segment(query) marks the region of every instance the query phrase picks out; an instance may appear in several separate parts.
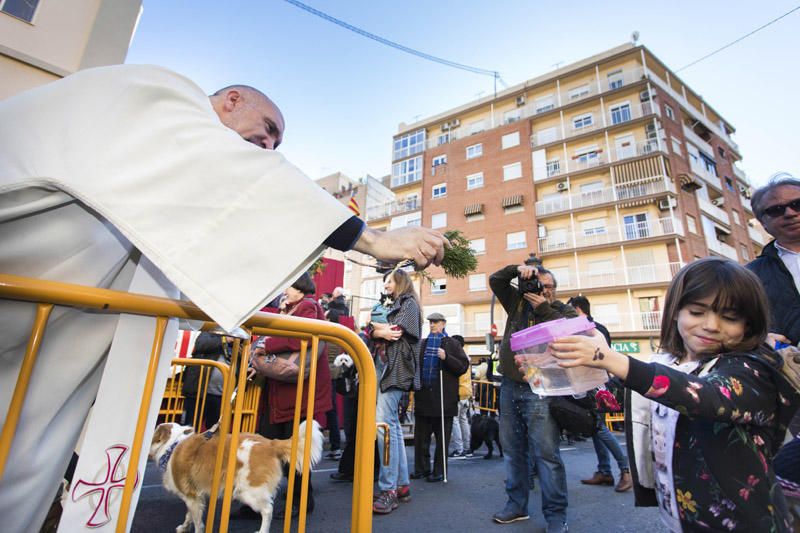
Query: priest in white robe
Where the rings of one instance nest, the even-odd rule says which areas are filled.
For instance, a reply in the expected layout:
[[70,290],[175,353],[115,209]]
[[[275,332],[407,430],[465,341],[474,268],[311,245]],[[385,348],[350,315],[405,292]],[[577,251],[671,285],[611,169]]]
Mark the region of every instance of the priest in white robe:
[[[0,272],[111,289],[177,297],[182,292],[228,331],[236,327],[309,267],[326,245],[361,251],[387,261],[411,258],[421,266],[441,261],[446,240],[440,233],[422,228],[406,228],[389,232],[373,232],[275,150],[282,138],[284,125],[279,109],[264,94],[244,86],[231,86],[209,97],[190,80],[160,67],[117,66],[87,70],[0,102]],[[0,482],[0,519],[3,531],[38,531],[101,383],[110,345],[124,318],[57,306],[49,319],[5,472]],[[33,319],[34,305],[0,299],[0,422],[5,419]],[[144,344],[152,343],[152,327]],[[147,352],[138,355],[146,365]]]

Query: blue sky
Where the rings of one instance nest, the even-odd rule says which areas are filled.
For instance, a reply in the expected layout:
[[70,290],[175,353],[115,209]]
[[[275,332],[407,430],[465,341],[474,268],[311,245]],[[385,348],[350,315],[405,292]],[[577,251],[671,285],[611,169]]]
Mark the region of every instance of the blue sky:
[[[494,80],[419,59],[372,41],[316,17],[281,0],[169,1],[144,0],[144,10],[126,62],[163,65],[190,77],[209,93],[233,82],[256,86],[271,96],[285,113],[287,129],[281,151],[314,179],[339,170],[353,177],[389,174],[391,166],[391,138],[400,122],[412,122],[491,93]],[[308,5],[390,40],[450,60],[500,72],[510,86],[552,70],[556,63],[569,63],[629,41],[632,30],[640,31],[640,42],[675,70],[799,5],[798,0],[749,2],[675,0],[669,4],[621,0],[611,2],[457,1],[408,0],[404,2],[307,0]],[[733,125],[744,159],[741,164],[755,185],[762,183],[773,173],[784,170],[800,177],[800,149],[797,132],[800,110],[796,97],[800,80],[800,10],[734,46],[680,73],[681,77]]]

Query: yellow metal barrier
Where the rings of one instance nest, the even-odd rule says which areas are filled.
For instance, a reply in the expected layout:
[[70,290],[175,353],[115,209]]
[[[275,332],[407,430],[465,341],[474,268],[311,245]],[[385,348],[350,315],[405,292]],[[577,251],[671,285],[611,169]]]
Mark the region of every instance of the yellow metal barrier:
[[494,386],[494,382],[489,381],[473,380],[473,396],[478,404],[479,410],[483,412],[498,413],[498,387]]
[[[109,313],[126,313],[155,317],[156,325],[129,463],[136,466],[141,456],[146,419],[152,398],[157,364],[169,318],[208,321],[204,329],[216,327],[200,309],[188,302],[0,274],[0,298],[38,303],[36,317],[0,439],[0,479],[3,472],[11,447],[40,344],[53,305],[89,308]],[[311,366],[308,382],[306,419],[313,419],[314,391],[320,341],[335,343],[352,357],[360,377],[358,402],[359,422],[356,429],[356,455],[360,460],[355,463],[351,520],[351,531],[369,533],[371,529],[374,443],[376,434],[375,403],[377,381],[373,363],[365,345],[353,331],[331,322],[270,314],[257,313],[241,327],[251,334],[300,338],[302,346],[295,413],[291,465],[296,464],[298,431],[304,386],[305,353],[311,343]],[[227,373],[222,396],[229,399],[234,389],[245,390],[250,344],[249,339],[244,342],[236,338],[232,352],[232,366],[239,369],[237,377],[232,371]],[[220,430],[223,435],[231,433],[231,450],[238,447],[246,394],[237,394],[233,408],[227,401],[222,404]],[[301,504],[298,531],[305,532],[307,491],[310,473],[311,431],[307,431],[305,441],[301,486]],[[136,476],[127,476],[117,519],[117,533],[123,532],[127,523]],[[234,475],[226,475],[220,531],[227,531]],[[221,481],[224,438],[219,441],[211,494],[218,494]],[[295,469],[290,467],[289,490],[284,531],[288,533],[291,527],[291,500]],[[215,518],[216,497],[210,497],[205,529],[212,532]],[[227,472],[234,472],[236,454],[228,454]]]
[[610,431],[613,431],[613,422],[620,422],[624,423],[624,412],[609,413],[610,412],[605,414],[605,423],[607,427]]

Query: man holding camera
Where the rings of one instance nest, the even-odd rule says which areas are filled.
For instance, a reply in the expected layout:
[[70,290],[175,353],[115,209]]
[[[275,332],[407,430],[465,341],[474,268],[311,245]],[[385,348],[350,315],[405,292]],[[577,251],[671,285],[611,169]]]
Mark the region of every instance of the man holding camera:
[[[549,410],[550,399],[533,393],[514,361],[514,354],[510,347],[510,338],[513,333],[534,325],[566,317],[577,317],[576,309],[555,299],[556,281],[552,273],[543,268],[538,260],[532,257],[522,265],[509,265],[490,276],[490,287],[508,314],[506,326],[500,350],[500,370],[503,376],[500,392],[500,437],[505,455],[507,504],[504,509],[493,516],[495,522],[503,524],[528,519],[528,505],[529,485],[527,449],[532,453],[542,489],[542,511],[547,524],[547,533],[568,531],[566,518],[567,498],[566,473],[559,451],[560,431]],[[519,288],[514,288],[510,283],[516,278]]]

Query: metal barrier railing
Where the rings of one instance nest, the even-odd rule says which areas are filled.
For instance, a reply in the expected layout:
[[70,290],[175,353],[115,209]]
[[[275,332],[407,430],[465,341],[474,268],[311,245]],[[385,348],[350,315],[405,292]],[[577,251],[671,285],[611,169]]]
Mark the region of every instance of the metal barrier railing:
[[498,387],[496,387],[494,382],[478,380],[473,380],[473,395],[480,411],[492,413],[498,413]]
[[[63,283],[0,274],[0,298],[38,303],[36,315],[8,412],[0,437],[0,479],[3,474],[49,315],[54,305],[86,308],[107,313],[123,313],[155,317],[156,326],[128,465],[138,465],[142,450],[147,414],[152,401],[157,366],[169,317],[206,321],[205,329],[216,327],[199,308],[188,302]],[[351,519],[351,531],[367,533],[371,532],[373,457],[376,432],[375,403],[377,380],[372,359],[364,344],[353,331],[330,322],[280,315],[257,313],[242,326],[246,333],[301,338],[301,351],[290,465],[296,465],[297,439],[304,387],[305,355],[311,343],[311,366],[308,382],[308,399],[305,418],[313,419],[314,393],[320,341],[338,344],[352,357],[359,375],[358,420],[356,431],[356,452]],[[235,339],[232,353],[232,367],[238,369],[238,377],[229,371],[224,383],[223,398],[230,398],[234,388],[245,390],[250,344],[249,339],[244,341]],[[231,433],[230,448],[237,449],[246,395],[237,393],[232,409],[228,402],[222,402],[220,429],[222,436]],[[305,531],[307,494],[312,432],[308,430],[305,441],[301,485],[302,489],[298,531]],[[116,527],[118,533],[124,532],[128,519],[136,476],[126,476]],[[227,532],[234,477],[226,474],[219,531]],[[211,495],[219,494],[225,438],[219,439]],[[283,532],[289,533],[291,526],[291,502],[295,468],[290,468],[288,497]],[[215,519],[216,497],[210,497],[205,529],[212,532]],[[235,471],[236,453],[229,453],[227,473]]]

